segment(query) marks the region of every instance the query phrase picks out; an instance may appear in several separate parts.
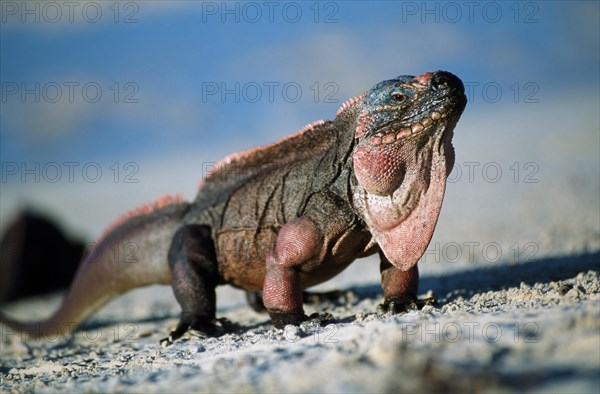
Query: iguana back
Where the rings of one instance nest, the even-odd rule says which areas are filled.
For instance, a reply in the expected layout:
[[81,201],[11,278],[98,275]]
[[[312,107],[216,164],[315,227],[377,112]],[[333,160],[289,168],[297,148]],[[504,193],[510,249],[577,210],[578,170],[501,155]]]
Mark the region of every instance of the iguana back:
[[307,126],[301,131],[272,144],[232,154],[216,164],[208,175],[201,182],[194,206],[195,210],[203,210],[224,203],[231,193],[246,184],[251,178],[271,176],[276,169],[286,169],[298,163],[317,160],[331,149],[337,137],[332,121],[317,121]]

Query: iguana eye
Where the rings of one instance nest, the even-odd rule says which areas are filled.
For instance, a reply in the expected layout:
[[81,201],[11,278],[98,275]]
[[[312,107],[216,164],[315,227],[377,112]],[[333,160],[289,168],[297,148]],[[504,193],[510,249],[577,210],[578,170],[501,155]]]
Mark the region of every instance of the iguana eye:
[[398,92],[395,92],[391,94],[392,101],[393,100],[398,103],[401,103],[407,100],[407,96]]

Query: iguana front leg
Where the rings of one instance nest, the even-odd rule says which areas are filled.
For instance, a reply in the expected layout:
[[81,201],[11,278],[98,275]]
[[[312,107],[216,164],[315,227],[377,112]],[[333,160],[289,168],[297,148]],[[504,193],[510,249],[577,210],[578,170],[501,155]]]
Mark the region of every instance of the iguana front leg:
[[380,265],[382,286],[384,293],[384,302],[378,306],[378,312],[383,313],[389,312],[398,313],[419,309],[426,305],[435,303],[434,298],[428,298],[420,300],[417,297],[419,276],[418,267],[416,264],[406,271],[400,269],[391,264],[384,254],[380,251],[380,255],[381,261]]
[[378,311],[383,313],[387,312],[398,313],[410,310],[417,309],[417,301],[418,283],[419,277],[418,268],[416,264],[408,270],[404,271],[392,265],[381,251],[379,252],[381,260],[380,266],[381,274],[381,281],[384,293],[384,303],[378,306]]
[[266,274],[263,287],[263,302],[270,314],[273,323],[277,328],[282,328],[287,324],[298,324],[307,319],[303,309],[303,290],[300,285],[298,269],[307,268],[316,263],[323,247],[324,240],[322,234],[310,220],[305,218],[300,218],[283,226],[278,233],[275,243],[266,258]]

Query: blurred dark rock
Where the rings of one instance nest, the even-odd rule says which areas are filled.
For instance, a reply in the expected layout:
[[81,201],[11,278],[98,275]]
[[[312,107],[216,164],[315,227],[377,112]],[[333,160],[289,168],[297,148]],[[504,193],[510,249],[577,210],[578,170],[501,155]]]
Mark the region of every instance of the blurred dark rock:
[[59,227],[50,219],[42,215],[26,209],[16,217],[3,234],[0,244],[0,302],[4,302],[35,295],[41,295],[68,287],[76,271],[83,254],[85,246],[83,241],[69,239]]

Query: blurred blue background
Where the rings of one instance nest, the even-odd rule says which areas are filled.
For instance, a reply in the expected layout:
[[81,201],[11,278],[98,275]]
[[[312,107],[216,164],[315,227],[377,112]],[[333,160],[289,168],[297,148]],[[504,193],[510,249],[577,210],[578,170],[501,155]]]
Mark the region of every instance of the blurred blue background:
[[570,248],[595,248],[599,235],[599,118],[599,2],[360,2],[194,2],[186,1],[84,2],[2,2],[0,78],[2,93],[0,117],[2,173],[0,219],[3,227],[20,207],[34,206],[51,214],[81,236],[93,238],[120,213],[167,193],[180,193],[191,199],[205,170],[228,153],[276,141],[318,119],[332,119],[342,102],[384,79],[442,69],[455,73],[467,83],[469,103],[455,134],[458,168],[451,183],[436,238],[447,240],[494,240],[504,245],[534,241],[547,253],[564,252],[564,234],[589,234]]

